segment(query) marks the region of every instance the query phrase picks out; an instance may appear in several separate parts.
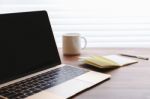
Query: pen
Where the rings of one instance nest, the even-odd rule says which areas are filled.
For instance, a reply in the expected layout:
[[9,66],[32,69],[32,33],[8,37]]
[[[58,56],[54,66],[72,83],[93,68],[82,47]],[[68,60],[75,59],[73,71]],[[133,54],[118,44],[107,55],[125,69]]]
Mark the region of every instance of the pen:
[[149,60],[149,58],[148,57],[144,57],[132,55],[126,54],[121,54],[119,55],[124,56],[136,58],[145,60]]

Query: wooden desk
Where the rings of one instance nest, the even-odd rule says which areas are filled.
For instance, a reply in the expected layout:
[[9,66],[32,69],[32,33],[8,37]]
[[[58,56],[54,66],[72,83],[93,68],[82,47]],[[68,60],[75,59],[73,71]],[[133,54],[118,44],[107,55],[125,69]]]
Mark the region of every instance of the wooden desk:
[[[139,63],[111,70],[106,70],[106,71],[95,68],[90,68],[85,66],[81,66],[79,67],[87,68],[97,71],[107,73],[112,75],[112,77],[111,79],[92,88],[73,97],[73,99],[150,99],[150,59],[149,61],[143,60],[139,60]],[[98,55],[105,55],[119,53],[119,52],[126,53],[132,53],[136,55],[138,54],[150,57],[150,49],[137,49],[139,48],[134,49],[130,48],[132,49],[116,48],[94,48],[92,49],[93,48],[89,49],[83,50],[81,56]],[[65,63],[73,65],[79,65],[78,58],[79,56],[63,56],[62,53],[61,49],[59,50],[62,62],[63,63]]]

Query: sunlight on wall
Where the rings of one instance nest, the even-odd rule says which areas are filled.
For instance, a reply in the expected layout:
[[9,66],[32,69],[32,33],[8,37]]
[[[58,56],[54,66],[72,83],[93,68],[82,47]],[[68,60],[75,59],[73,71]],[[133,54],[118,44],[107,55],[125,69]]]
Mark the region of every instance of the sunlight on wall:
[[58,46],[61,47],[62,43],[62,35],[65,33],[80,33],[88,39],[88,47],[150,47],[150,12],[149,14],[150,5],[149,7],[150,1],[148,0],[23,0],[25,1],[19,0],[0,0],[0,13],[17,12],[24,11],[39,10],[43,9],[48,11],[48,12],[54,33]]

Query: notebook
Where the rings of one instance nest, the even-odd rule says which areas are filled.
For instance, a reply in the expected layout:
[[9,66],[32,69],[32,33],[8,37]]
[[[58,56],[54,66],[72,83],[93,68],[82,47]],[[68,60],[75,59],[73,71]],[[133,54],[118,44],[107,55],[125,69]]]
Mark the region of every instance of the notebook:
[[138,61],[133,59],[124,57],[119,55],[107,55],[105,56],[94,56],[84,57],[80,57],[80,61],[84,64],[86,64],[94,66],[100,68],[111,68],[120,67],[131,64],[139,62]]

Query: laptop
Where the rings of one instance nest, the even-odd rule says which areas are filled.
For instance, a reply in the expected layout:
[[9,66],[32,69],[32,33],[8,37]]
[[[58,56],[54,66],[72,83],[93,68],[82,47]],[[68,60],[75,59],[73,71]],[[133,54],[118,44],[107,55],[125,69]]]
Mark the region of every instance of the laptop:
[[46,11],[34,11],[30,12],[13,13],[5,14],[0,14],[0,98],[5,99],[65,99],[70,97],[88,88],[109,78],[110,78],[110,75],[97,72],[89,70],[75,66],[73,66],[66,64],[62,64],[59,55],[49,20],[48,15]]

